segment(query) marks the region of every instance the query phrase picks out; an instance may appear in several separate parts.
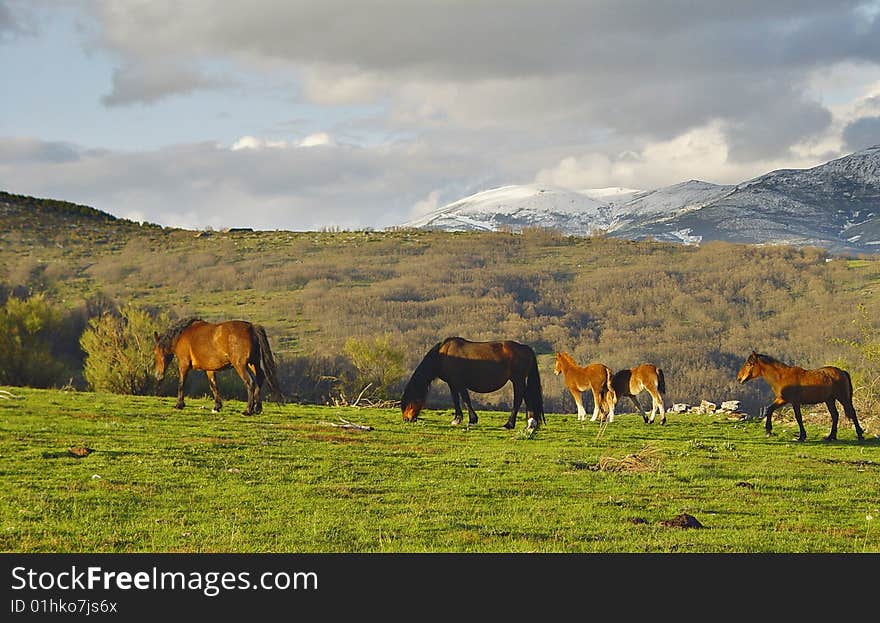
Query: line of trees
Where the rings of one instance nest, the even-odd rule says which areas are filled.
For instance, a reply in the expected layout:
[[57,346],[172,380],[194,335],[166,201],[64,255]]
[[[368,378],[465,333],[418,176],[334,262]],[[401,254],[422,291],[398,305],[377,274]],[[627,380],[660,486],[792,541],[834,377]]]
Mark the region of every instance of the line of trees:
[[[74,310],[64,310],[42,293],[25,298],[9,296],[7,291],[6,301],[0,307],[0,386],[65,387],[134,395],[155,394],[171,395],[176,392],[177,374],[175,365],[169,368],[166,382],[161,387],[154,378],[153,332],[162,332],[173,322],[168,313],[144,308],[131,304],[117,305],[103,295]],[[409,374],[405,349],[389,333],[367,337],[349,337],[339,354],[276,355],[281,385],[286,397],[296,402],[315,404],[349,404],[360,398],[369,403],[389,403],[397,399]],[[857,388],[857,409],[873,413],[880,411],[880,328],[875,325],[864,306],[859,306],[855,321],[858,337],[851,339],[833,338],[852,352],[849,362],[839,364],[849,368]],[[217,376],[221,391],[226,397],[247,398],[238,379],[231,373]],[[193,375],[188,382],[188,395],[207,396],[210,389],[201,375]],[[544,397],[550,410],[570,411],[572,407],[556,396]],[[503,395],[483,404],[505,409],[510,406]],[[442,406],[445,401],[445,392],[435,392],[432,407]],[[739,366],[739,360],[730,360],[729,366]]]
[[[878,339],[870,332],[880,299],[871,293],[870,280],[880,279],[880,261],[836,258],[819,249],[711,243],[696,247],[641,241],[570,237],[544,230],[511,233],[355,232],[252,232],[233,235],[118,226],[110,236],[105,225],[77,228],[74,238],[58,227],[14,229],[0,238],[0,305],[16,299],[3,316],[26,346],[5,345],[0,353],[1,383],[108,389],[111,379],[123,391],[174,393],[173,379],[155,388],[142,369],[120,379],[119,361],[135,361],[129,325],[164,327],[176,318],[198,315],[214,321],[238,317],[265,325],[279,364],[279,377],[290,400],[319,404],[352,401],[358,396],[375,401],[396,399],[410,372],[434,343],[453,334],[475,340],[514,339],[533,346],[538,354],[548,411],[573,412],[574,404],[561,382],[550,375],[554,350],[566,350],[581,364],[599,360],[615,370],[648,361],[664,368],[671,402],[738,399],[753,413],[768,399],[763,384],[737,385],[733,377],[752,348],[805,368],[835,363],[853,372],[860,398],[872,393],[878,364],[866,349]],[[512,392],[473,396],[478,408],[508,409]],[[21,322],[22,304],[52,308],[38,324]],[[244,391],[234,374],[217,377],[224,395],[239,397]],[[190,382],[192,396],[209,393],[204,375],[195,374]],[[429,406],[449,406],[448,391],[431,391]],[[27,364],[19,358],[49,349],[42,363]],[[144,318],[127,317],[126,305],[137,302]],[[112,345],[124,354],[99,356]]]

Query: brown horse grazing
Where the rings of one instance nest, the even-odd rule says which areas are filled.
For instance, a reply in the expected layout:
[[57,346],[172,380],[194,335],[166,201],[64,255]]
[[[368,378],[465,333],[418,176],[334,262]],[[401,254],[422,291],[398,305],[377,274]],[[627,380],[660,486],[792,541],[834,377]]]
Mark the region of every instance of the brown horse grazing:
[[508,429],[514,429],[519,408],[525,402],[528,415],[527,428],[535,429],[544,420],[543,399],[536,355],[531,347],[514,341],[473,342],[460,337],[448,337],[430,349],[416,368],[404,389],[401,400],[401,410],[404,421],[415,421],[425,404],[430,385],[437,377],[449,385],[455,411],[453,425],[459,425],[463,418],[461,399],[465,402],[469,415],[469,424],[477,424],[477,415],[472,406],[468,390],[480,393],[488,393],[500,390],[509,380],[513,386],[513,404],[510,416],[504,426]]
[[160,381],[164,378],[165,369],[175,355],[178,361],[179,379],[176,409],[184,408],[184,384],[189,371],[193,369],[205,371],[214,397],[214,412],[220,411],[222,404],[215,378],[215,372],[231,366],[235,369],[247,388],[247,406],[243,413],[249,415],[262,412],[262,401],[261,392],[264,381],[268,381],[269,387],[278,398],[283,397],[277,381],[276,366],[264,327],[239,320],[226,321],[217,324],[206,322],[198,318],[188,318],[175,323],[164,335],[154,332],[155,378]]
[[[661,417],[661,424],[666,424],[666,413],[664,401],[666,389],[663,371],[652,364],[644,363],[635,367],[618,371],[612,378],[612,386],[618,399],[622,397],[629,397],[636,407],[637,412],[641,414],[645,423],[654,423],[655,415],[659,410]],[[643,391],[647,391],[652,397],[652,407],[649,418],[636,396]]]
[[836,440],[839,414],[834,401],[839,401],[843,406],[844,412],[853,423],[859,440],[863,440],[863,430],[858,421],[852,400],[853,392],[852,384],[849,373],[837,367],[829,366],[808,370],[799,367],[787,365],[767,355],[757,353],[753,351],[741,368],[736,378],[741,384],[760,376],[766,381],[775,394],[775,398],[771,404],[761,409],[761,417],[766,416],[765,430],[768,437],[772,429],[771,416],[774,411],[786,404],[791,404],[799,427],[799,436],[797,441],[805,441],[806,435],[800,408],[802,404],[812,405],[825,402],[831,416],[831,430],[825,441]]
[[582,392],[591,389],[594,401],[594,410],[590,421],[594,421],[598,418],[602,421],[614,422],[614,406],[616,399],[611,383],[612,375],[610,368],[600,363],[591,363],[585,366],[579,366],[569,354],[564,352],[556,352],[555,358],[554,375],[562,374],[565,385],[573,397],[577,407],[579,421],[585,420],[586,414],[582,399]]

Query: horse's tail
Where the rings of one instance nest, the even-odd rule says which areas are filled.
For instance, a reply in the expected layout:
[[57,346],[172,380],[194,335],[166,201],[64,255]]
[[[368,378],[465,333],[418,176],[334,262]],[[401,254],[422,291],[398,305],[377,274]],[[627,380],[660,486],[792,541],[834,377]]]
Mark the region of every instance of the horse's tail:
[[525,393],[524,397],[527,406],[532,412],[535,419],[542,423],[546,422],[544,411],[542,390],[536,354],[532,351],[532,359],[531,366],[526,379]]
[[848,400],[849,404],[852,404],[853,397],[854,391],[852,382],[850,374],[846,370],[840,369],[843,378],[845,382],[844,392],[845,390],[845,396]]
[[662,369],[657,368],[657,373],[658,378],[657,387],[657,391],[662,395],[666,395],[666,389],[665,378]]
[[266,380],[270,390],[276,397],[279,402],[284,403],[284,396],[277,378],[277,365],[269,344],[266,332],[264,327],[260,325],[255,325],[255,333],[258,339],[260,350],[261,365],[266,376]]
[[616,392],[613,386],[613,373],[610,368],[606,367],[606,382],[605,389],[606,399],[605,397],[606,405],[606,409],[610,411],[617,402],[617,397]]

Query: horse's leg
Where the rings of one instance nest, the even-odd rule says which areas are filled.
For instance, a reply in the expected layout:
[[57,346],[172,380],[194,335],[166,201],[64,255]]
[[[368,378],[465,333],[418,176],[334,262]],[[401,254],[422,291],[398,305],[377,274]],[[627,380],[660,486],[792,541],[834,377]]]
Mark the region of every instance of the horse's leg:
[[176,409],[184,409],[184,385],[190,369],[189,364],[179,363],[179,379],[177,399],[175,406]]
[[638,412],[643,418],[644,423],[649,423],[649,420],[644,409],[642,407],[635,395],[630,394],[629,397],[635,406]]
[[524,397],[524,380],[522,381],[513,383],[514,392],[512,409],[508,421],[504,424],[504,428],[511,429],[515,428],[516,418]]
[[662,398],[656,390],[649,390],[652,400],[652,408],[649,422],[653,424],[655,417],[655,413],[659,411],[661,415],[661,424],[665,424],[666,422],[665,410]]
[[590,386],[594,402],[594,407],[593,414],[590,420],[592,422],[597,420],[601,421],[605,421],[606,417],[602,403],[602,399],[597,388]]
[[262,366],[258,363],[251,366],[255,373],[254,400],[254,413],[259,415],[262,411],[262,389],[266,376],[262,368]]
[[244,415],[252,415],[254,407],[254,385],[255,381],[250,370],[246,364],[238,364],[233,366],[246,386],[247,392],[247,404],[245,409],[243,412]]
[[851,400],[845,401],[847,402],[841,401],[846,415],[854,424],[858,439],[862,442],[864,439],[863,434],[863,430],[858,421],[854,407]]
[[[799,435],[797,439],[798,442],[803,442],[806,438],[806,432],[804,427],[803,422],[801,411],[799,403],[792,403],[792,407],[794,411],[796,420],[799,427]],[[836,428],[833,433],[836,435]]]
[[469,425],[474,425],[477,423],[478,419],[477,415],[475,411],[472,406],[470,397],[467,389],[462,389],[461,393],[461,397],[464,402],[469,414]]
[[614,401],[610,398],[610,391],[606,391],[604,401],[605,399],[605,405],[607,409],[607,418],[609,423],[614,421],[615,411],[615,405]]
[[219,412],[222,406],[222,402],[220,398],[219,392],[215,377],[215,371],[206,370],[206,375],[208,379],[210,387],[212,391],[214,399],[214,405],[212,412],[216,413]]
[[827,441],[832,441],[837,439],[837,432],[839,416],[839,413],[834,400],[836,399],[832,398],[825,402],[831,416],[831,428],[829,434],[823,439]]
[[666,415],[666,411],[663,397],[658,390],[656,399],[657,401],[661,417],[661,425],[665,425],[667,420]]
[[[586,412],[583,405],[581,392],[575,388],[568,388],[576,404],[577,408],[577,416],[578,421],[582,421],[586,419]],[[593,420],[596,416],[594,415]]]
[[605,418],[609,424],[614,421],[614,405],[610,401],[608,397],[608,393],[606,391],[602,399],[603,409],[606,413],[605,414]]
[[455,413],[453,420],[451,421],[451,425],[458,425],[462,423],[463,413],[461,407],[460,399],[460,395],[459,391],[450,384],[449,386],[452,399],[454,407]]
[[787,403],[783,398],[776,398],[771,404],[761,409],[761,413],[760,417],[766,417],[765,428],[765,434],[768,438],[771,434],[772,428],[772,413],[777,409]]

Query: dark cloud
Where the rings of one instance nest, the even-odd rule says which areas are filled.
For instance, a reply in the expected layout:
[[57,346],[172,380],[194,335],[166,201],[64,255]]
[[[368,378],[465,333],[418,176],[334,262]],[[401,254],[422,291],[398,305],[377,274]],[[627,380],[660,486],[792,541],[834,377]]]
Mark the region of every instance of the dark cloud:
[[[271,147],[292,136],[284,131],[252,139],[258,149],[229,150],[210,142],[139,153],[76,148],[65,143],[0,141],[0,178],[27,185],[19,190],[72,200],[122,215],[124,206],[155,222],[265,227],[380,226],[401,222],[417,202],[444,203],[492,186],[544,179],[601,182],[589,167],[600,167],[610,184],[645,188],[697,177],[732,184],[781,166],[813,165],[802,146],[838,139],[827,102],[842,103],[819,91],[828,75],[849,66],[852,92],[868,87],[868,75],[880,65],[880,22],[877,3],[860,0],[668,0],[661,2],[622,0],[384,0],[375,3],[350,0],[194,0],[182,4],[128,0],[71,1],[67,6],[89,12],[81,35],[87,52],[116,63],[102,101],[109,119],[137,122],[129,108],[208,90],[248,97],[247,85],[268,85],[274,96],[290,97],[291,116],[306,115],[307,132],[328,132],[337,143],[311,148]],[[861,145],[863,136],[875,136],[876,119],[868,116],[846,128],[846,144]],[[278,118],[257,120],[241,134],[282,127]],[[0,35],[19,19],[0,2]],[[370,147],[354,147],[344,140],[353,136]],[[256,111],[266,94],[254,93]]]
[[148,63],[140,62],[130,62],[113,70],[112,91],[100,99],[105,106],[112,107],[130,105],[136,103],[154,103],[168,96],[188,93],[202,89],[213,89],[227,85],[224,81],[206,77],[198,70],[173,58],[166,58],[158,63],[155,59]]
[[[487,81],[500,83],[496,105],[485,117],[516,131],[525,118],[533,129],[549,122],[662,140],[717,119],[729,124],[735,158],[783,154],[792,144],[827,127],[829,116],[818,101],[811,101],[803,85],[812,70],[845,61],[880,62],[880,21],[858,0],[701,1],[673,0],[662,2],[548,0],[544,2],[487,0],[420,2],[389,0],[383,2],[256,0],[245,4],[209,0],[169,14],[162,4],[99,2],[104,44],[127,59],[137,58],[114,73],[112,92],[103,99],[108,106],[155,101],[168,95],[216,86],[197,71],[170,70],[169,58],[176,56],[185,63],[211,57],[248,63],[257,60],[286,63],[296,71],[328,66],[336,71],[314,70],[316,84],[355,77],[367,84],[357,95],[396,102],[407,85],[419,84],[425,104],[432,102],[432,85],[456,84],[466,102],[468,90],[480,90]],[[456,113],[452,102],[424,120],[454,124]],[[537,98],[547,83],[566,86]],[[793,109],[790,117],[781,113],[787,103]],[[505,85],[523,86],[506,94]]]
[[880,116],[863,117],[847,125],[843,133],[843,138],[847,149],[851,151],[859,151],[866,148],[880,145]]
[[[455,157],[439,150],[409,146],[366,148],[347,146],[293,147],[231,150],[209,143],[182,145],[146,152],[125,152],[86,150],[68,146],[76,156],[55,162],[50,170],[32,154],[49,153],[58,146],[34,140],[0,139],[0,187],[10,192],[63,199],[89,205],[118,216],[136,213],[144,220],[165,225],[199,226],[246,226],[261,229],[307,230],[329,226],[378,228],[403,222],[412,206],[427,196],[439,170],[454,178],[466,177],[470,172],[488,168],[489,164],[481,159]],[[457,197],[443,196],[445,202]]]

